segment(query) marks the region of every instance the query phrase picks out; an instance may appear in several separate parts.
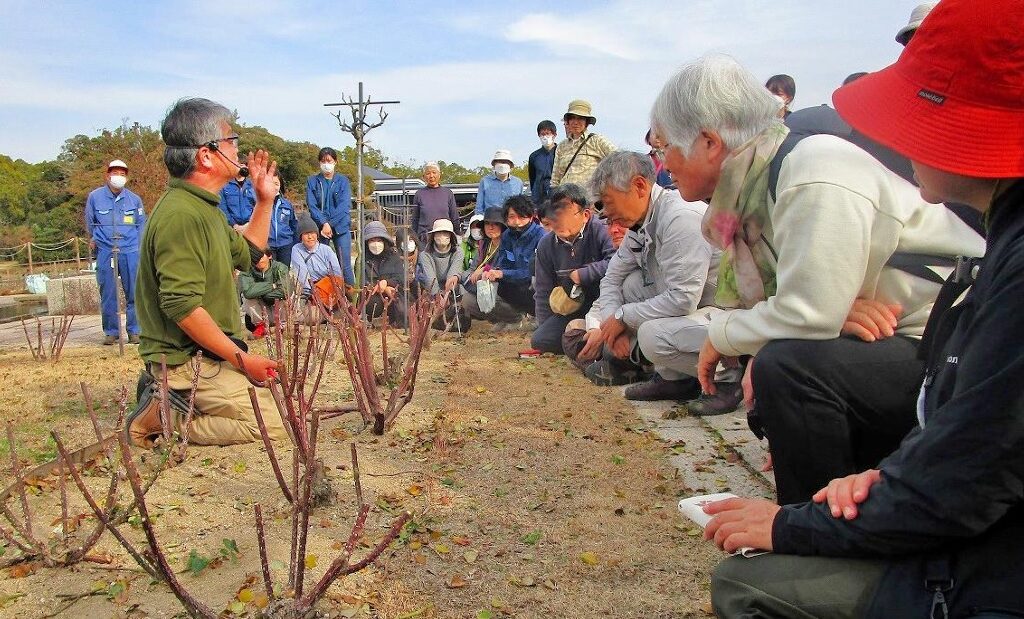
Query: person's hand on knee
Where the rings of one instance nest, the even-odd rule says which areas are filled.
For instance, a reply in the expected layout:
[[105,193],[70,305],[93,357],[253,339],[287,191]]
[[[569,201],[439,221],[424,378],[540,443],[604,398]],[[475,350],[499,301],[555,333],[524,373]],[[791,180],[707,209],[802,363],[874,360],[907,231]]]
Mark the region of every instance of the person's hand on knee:
[[697,377],[699,381],[703,392],[709,395],[714,395],[717,390],[714,383],[714,377],[719,361],[729,367],[736,367],[739,360],[735,357],[726,357],[716,350],[711,342],[710,338],[706,338],[699,353],[697,365]]
[[863,503],[868,497],[870,488],[881,479],[879,470],[871,469],[866,471],[830,481],[828,485],[817,492],[812,496],[812,500],[817,503],[827,502],[833,517],[849,520],[856,519],[858,512],[858,504]]
[[600,329],[595,328],[587,331],[585,336],[586,343],[578,355],[578,359],[584,361],[592,361],[597,359],[602,349],[603,343],[603,337]]
[[629,336],[624,333],[619,335],[610,343],[609,348],[612,353],[616,358],[624,360],[629,358],[632,346]]
[[754,357],[751,357],[747,364],[741,381],[741,385],[743,393],[743,403],[747,408],[749,410],[754,408],[755,401],[754,394],[754,390],[752,382],[752,370],[754,362]]
[[713,541],[723,551],[731,553],[746,547],[772,551],[772,528],[775,517],[781,507],[767,500],[736,497],[707,504],[703,508],[705,513],[714,516],[704,530],[704,539]]
[[842,335],[853,335],[866,342],[872,342],[893,336],[898,323],[898,319],[902,312],[902,307],[897,304],[885,304],[876,300],[856,298],[841,330]]

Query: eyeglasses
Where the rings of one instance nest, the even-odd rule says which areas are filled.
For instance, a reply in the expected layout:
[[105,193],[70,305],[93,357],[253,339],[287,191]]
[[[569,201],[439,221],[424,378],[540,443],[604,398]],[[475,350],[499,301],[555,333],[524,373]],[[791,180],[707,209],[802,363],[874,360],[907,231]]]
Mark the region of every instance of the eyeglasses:
[[209,141],[199,145],[193,146],[193,148],[201,148],[206,147],[212,150],[217,150],[215,145],[220,142],[231,142],[237,149],[240,137],[237,133],[230,136]]

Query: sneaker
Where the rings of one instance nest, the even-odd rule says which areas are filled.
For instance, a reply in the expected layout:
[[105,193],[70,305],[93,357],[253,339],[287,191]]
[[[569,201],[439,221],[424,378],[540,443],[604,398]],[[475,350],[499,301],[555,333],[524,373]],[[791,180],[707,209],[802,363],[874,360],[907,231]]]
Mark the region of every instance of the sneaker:
[[583,372],[589,380],[596,385],[601,386],[620,386],[638,382],[645,379],[643,375],[639,369],[615,367],[608,359],[601,359],[590,364]]
[[118,342],[118,337],[111,335],[106,335],[103,340],[103,345],[108,346],[113,345]]
[[625,389],[625,396],[627,400],[642,401],[675,400],[685,401],[694,399],[701,395],[701,389],[698,379],[691,377],[687,377],[677,380],[669,380],[664,378],[659,374],[655,373],[653,377],[646,382],[631,385]]
[[140,342],[139,335],[137,334],[129,334],[128,338],[128,342],[131,344],[139,344]]
[[685,403],[688,413],[694,416],[715,416],[734,412],[743,400],[743,393],[741,384],[737,382],[721,382],[716,384],[716,395],[702,394],[695,399]]

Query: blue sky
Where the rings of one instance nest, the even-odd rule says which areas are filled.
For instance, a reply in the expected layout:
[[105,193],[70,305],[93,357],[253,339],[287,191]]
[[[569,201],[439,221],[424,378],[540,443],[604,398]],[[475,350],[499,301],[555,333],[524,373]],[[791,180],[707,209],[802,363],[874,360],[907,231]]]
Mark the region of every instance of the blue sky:
[[156,127],[175,98],[203,95],[238,110],[244,123],[260,125],[286,138],[339,147],[353,143],[321,104],[355,92],[360,79],[373,99],[399,99],[385,126],[371,133],[373,144],[399,161],[446,160],[471,166],[488,164],[495,148],[510,148],[519,162],[538,146],[534,126],[544,118],[558,121],[572,98],[592,101],[599,131],[621,147],[641,149],[651,103],[674,68],[707,52],[729,52],[762,80],[776,73],[789,73],[797,82],[796,108],[828,102],[832,91],[849,72],[876,70],[894,61],[902,48],[892,39],[917,2],[900,0],[862,0],[858,2],[719,0],[464,3],[452,2],[288,2],[272,0],[191,0],[118,3],[0,0],[0,153],[34,162],[56,157],[66,137],[117,126],[125,119]]

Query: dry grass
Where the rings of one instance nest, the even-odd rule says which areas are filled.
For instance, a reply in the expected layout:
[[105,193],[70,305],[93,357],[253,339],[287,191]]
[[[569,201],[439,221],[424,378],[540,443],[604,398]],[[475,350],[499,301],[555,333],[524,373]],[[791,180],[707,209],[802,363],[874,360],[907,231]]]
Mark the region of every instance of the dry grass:
[[[702,617],[708,600],[707,582],[718,553],[688,534],[673,504],[684,486],[666,463],[664,446],[641,428],[639,419],[617,390],[595,388],[561,359],[518,360],[514,353],[523,346],[522,335],[473,335],[465,341],[438,341],[424,354],[416,396],[384,438],[356,433],[360,424],[354,415],[327,422],[320,446],[337,494],[333,504],[314,512],[310,552],[318,557],[314,575],[322,573],[355,515],[347,454],[349,441],[359,443],[364,493],[373,502],[367,541],[380,538],[393,510],[413,509],[417,527],[373,568],[332,588],[330,610],[345,616],[408,617],[474,617],[486,610],[494,617]],[[204,555],[216,554],[223,538],[236,539],[241,552],[239,559],[185,578],[213,608],[225,608],[258,567],[250,504],[263,503],[269,525],[271,559],[287,559],[286,511],[261,447],[249,445],[229,448],[192,448],[185,463],[165,473],[150,494],[159,514],[157,528],[179,567],[193,549]],[[48,449],[45,433],[52,425],[74,440],[87,438],[78,381],[90,382],[99,402],[109,402],[123,383],[133,389],[139,360],[97,348],[68,350],[58,364],[31,363],[28,353],[0,355],[0,410],[18,422],[19,449],[44,457]],[[65,616],[172,616],[181,611],[168,591],[134,571],[81,565],[73,569],[41,570],[24,578],[0,577],[0,608],[7,595],[26,593],[0,609],[0,616],[37,617],[57,609],[57,595],[81,593],[126,578],[129,590],[121,596],[91,595],[74,604]],[[350,388],[344,369],[332,363],[321,391],[321,405],[346,398]],[[135,568],[105,537],[99,546],[114,557],[114,567]]]

